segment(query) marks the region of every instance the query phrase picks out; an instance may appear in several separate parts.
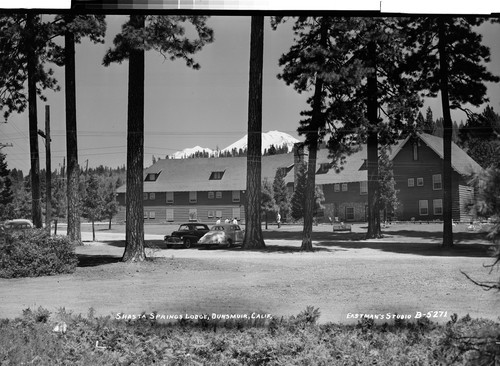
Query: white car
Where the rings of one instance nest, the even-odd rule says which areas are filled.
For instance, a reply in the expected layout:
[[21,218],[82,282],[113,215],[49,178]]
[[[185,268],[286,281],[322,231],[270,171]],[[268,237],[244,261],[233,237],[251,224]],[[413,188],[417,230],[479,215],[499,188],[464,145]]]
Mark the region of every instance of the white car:
[[8,220],[4,222],[2,226],[7,230],[19,230],[30,229],[34,227],[34,226],[31,220],[25,219],[14,219],[12,220]]
[[244,232],[239,225],[233,224],[218,224],[209,229],[211,230],[199,239],[198,244],[204,247],[215,246],[223,246],[227,248],[237,245],[242,245],[244,238]]

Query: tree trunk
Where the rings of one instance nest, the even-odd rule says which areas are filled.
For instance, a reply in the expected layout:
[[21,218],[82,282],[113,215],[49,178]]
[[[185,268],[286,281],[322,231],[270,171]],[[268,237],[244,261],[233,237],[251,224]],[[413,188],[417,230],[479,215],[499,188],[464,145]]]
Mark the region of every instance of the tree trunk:
[[109,224],[108,229],[111,230],[112,226],[112,218],[110,215],[109,220]]
[[377,85],[376,62],[376,43],[371,41],[368,45],[369,63],[372,70],[368,75],[367,86],[368,93],[367,100],[367,117],[370,125],[369,128],[367,142],[367,164],[368,190],[368,228],[366,238],[380,238],[381,236],[379,197],[378,147],[378,133],[377,129],[378,119],[377,112],[378,108],[377,101]]
[[94,219],[92,219],[92,235],[93,241],[94,243],[96,239],[95,238],[95,228]]
[[[315,202],[315,185],[316,165],[319,135],[318,130],[323,127],[321,112],[322,114],[322,105],[323,79],[316,74],[315,90],[314,91],[312,108],[313,108],[310,128],[311,132],[307,134],[306,140],[309,152],[308,160],[307,173],[304,195],[303,236],[302,241],[301,250],[306,251],[313,251],[312,240],[313,219]],[[320,43],[323,49],[327,48],[328,32],[327,26],[322,20],[321,29],[321,34]]]
[[[313,251],[312,240],[313,218],[315,191],[315,178],[318,141],[318,132],[314,133],[308,148],[309,152],[307,177],[304,195],[304,213],[303,234],[301,250],[306,251]],[[317,80],[315,88],[314,105],[314,109],[318,108],[321,114],[321,99],[322,80]],[[319,104],[317,104],[317,94],[319,97]],[[313,116],[315,113],[313,110]]]
[[58,222],[57,217],[54,221],[54,235],[57,235],[57,230]]
[[[32,219],[33,223],[36,228],[42,228],[42,215],[39,166],[38,136],[37,117],[37,104],[36,81],[36,72],[38,63],[38,59],[34,46],[28,48],[27,58],[28,80],[29,127],[30,145],[30,151],[31,169],[30,173],[31,177],[32,203]],[[28,30],[30,39],[35,39],[34,18],[36,16],[30,13],[27,16],[27,22],[26,26]],[[37,43],[33,41],[32,44],[34,45]]]
[[[73,32],[65,31],[65,83],[66,113],[66,140],[67,160],[68,164],[67,171],[67,236],[74,241],[81,241],[81,226],[79,208],[79,173],[78,158],[77,135],[76,106],[75,57],[75,42]],[[72,22],[74,16],[68,15],[66,19],[66,23]]]
[[443,161],[443,238],[442,247],[453,247],[452,208],[452,174],[451,153],[452,131],[452,125],[449,102],[448,83],[448,63],[446,47],[447,40],[446,39],[445,19],[441,18],[438,19],[439,29],[439,42],[438,46],[439,50],[440,68],[440,85],[442,102],[443,118],[443,152],[444,156]]
[[[141,261],[145,260],[144,239],[143,179],[144,135],[144,89],[145,55],[144,50],[136,50],[130,50],[129,65],[127,135],[127,166],[126,189],[126,245],[122,260],[126,262],[133,261]],[[145,24],[145,19],[144,15],[130,15],[130,25],[137,29],[143,29]]]
[[261,157],[262,111],[262,93],[263,47],[263,30],[264,16],[252,16],[251,21],[250,69],[249,76],[248,128],[247,171],[247,190],[245,210],[246,227],[243,247],[251,249],[264,248],[265,244],[262,233],[260,212],[261,192]]

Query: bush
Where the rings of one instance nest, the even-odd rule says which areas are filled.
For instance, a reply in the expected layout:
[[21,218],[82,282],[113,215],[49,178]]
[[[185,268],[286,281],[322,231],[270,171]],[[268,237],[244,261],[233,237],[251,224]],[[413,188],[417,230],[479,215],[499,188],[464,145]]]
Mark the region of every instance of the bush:
[[[34,310],[28,309],[24,310],[21,318],[0,321],[0,365],[34,364],[39,365],[147,365],[153,364],[214,366],[219,365],[308,365],[312,366],[347,365],[496,365],[500,359],[500,350],[497,344],[500,331],[500,324],[489,320],[465,318],[460,320],[454,319],[444,326],[429,321],[403,322],[398,325],[378,324],[364,320],[365,332],[360,329],[360,325],[314,324],[319,314],[318,308],[309,307],[297,316],[273,323],[274,330],[251,326],[240,329],[222,324],[217,330],[205,327],[199,321],[188,324],[138,321],[126,322],[106,317],[95,317],[93,309],[89,310],[88,316],[74,315],[61,308],[55,315],[40,307]],[[68,326],[65,334],[54,331],[54,325],[63,322]]]
[[64,273],[72,273],[76,268],[78,261],[77,257],[74,251],[74,243],[69,238],[61,236],[50,236],[45,230],[39,229],[32,229],[19,232],[8,233],[4,233],[4,240],[0,240],[0,277],[4,278],[25,277],[31,277]]

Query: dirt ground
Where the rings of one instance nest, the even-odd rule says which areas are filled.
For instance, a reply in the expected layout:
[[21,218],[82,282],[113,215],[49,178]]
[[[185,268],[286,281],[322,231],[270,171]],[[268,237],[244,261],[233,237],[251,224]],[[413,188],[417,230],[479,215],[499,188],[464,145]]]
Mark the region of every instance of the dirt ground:
[[146,226],[147,254],[156,259],[138,264],[121,263],[120,258],[124,250],[124,237],[122,228],[116,227],[112,230],[100,228],[96,234],[97,242],[91,242],[92,235],[88,232],[81,234],[85,245],[76,248],[80,262],[76,272],[72,274],[36,278],[0,279],[0,318],[13,318],[21,315],[22,309],[44,307],[55,313],[62,306],[69,312],[86,314],[92,307],[98,315],[110,315],[121,319],[155,312],[165,319],[176,316],[191,317],[197,314],[236,314],[250,316],[254,315],[278,317],[296,315],[310,305],[319,308],[321,313],[320,322],[356,322],[357,313],[387,318],[395,313],[414,319],[418,312],[431,315],[434,321],[445,322],[454,313],[498,320],[499,315],[500,293],[491,291],[485,291],[465,278],[461,271],[480,281],[498,281],[498,271],[483,267],[493,262],[489,252],[490,244],[479,231],[469,232],[464,228],[455,228],[456,249],[442,250],[440,246],[441,224],[420,225],[409,224],[387,227],[384,239],[363,240],[363,226],[355,226],[352,233],[333,233],[328,225],[315,227],[313,239],[315,251],[311,253],[300,252],[301,236],[300,227],[274,227],[264,231],[267,248],[261,251],[247,251],[240,248],[224,249],[166,249],[162,237],[174,227]]

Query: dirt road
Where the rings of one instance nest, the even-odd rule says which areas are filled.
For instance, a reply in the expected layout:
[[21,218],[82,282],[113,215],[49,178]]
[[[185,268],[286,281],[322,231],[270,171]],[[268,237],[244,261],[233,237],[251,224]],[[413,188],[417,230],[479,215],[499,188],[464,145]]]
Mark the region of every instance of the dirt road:
[[[396,313],[414,318],[418,313],[436,315],[432,320],[447,321],[453,313],[497,319],[500,300],[498,293],[484,291],[466,279],[460,270],[477,279],[492,281],[497,280],[496,271],[493,275],[482,265],[493,262],[487,253],[487,243],[466,237],[455,250],[443,252],[435,242],[435,234],[417,239],[406,233],[402,236],[395,232],[381,240],[363,241],[345,235],[346,240],[331,240],[332,235],[318,236],[314,243],[317,250],[312,253],[299,252],[300,241],[290,234],[287,239],[279,239],[281,233],[269,234],[266,251],[245,251],[240,248],[203,250],[197,249],[165,249],[162,243],[162,235],[146,236],[147,242],[157,248],[147,250],[148,255],[158,257],[155,261],[138,264],[129,264],[118,262],[124,250],[121,234],[99,233],[99,240],[108,242],[86,243],[76,249],[81,263],[74,274],[38,278],[0,279],[0,318],[20,317],[23,308],[43,306],[53,312],[62,307],[75,313],[86,314],[89,308],[94,308],[97,314],[125,318],[140,314],[156,312],[164,316],[204,314],[270,314],[274,317],[295,315],[310,305],[321,309],[320,322],[356,322],[355,314],[367,314],[378,317]],[[84,233],[83,240],[89,240],[88,233]]]

